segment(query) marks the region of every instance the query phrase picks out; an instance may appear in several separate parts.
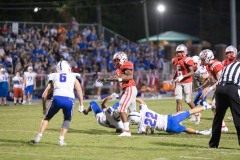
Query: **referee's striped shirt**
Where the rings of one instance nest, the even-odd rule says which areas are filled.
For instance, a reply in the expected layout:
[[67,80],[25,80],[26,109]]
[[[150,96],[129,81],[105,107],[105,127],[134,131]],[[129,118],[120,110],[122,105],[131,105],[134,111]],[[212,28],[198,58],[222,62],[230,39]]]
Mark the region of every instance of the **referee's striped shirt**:
[[218,81],[218,85],[223,86],[227,84],[234,84],[240,86],[240,62],[236,61],[237,62],[234,62],[225,67],[222,72],[220,79]]

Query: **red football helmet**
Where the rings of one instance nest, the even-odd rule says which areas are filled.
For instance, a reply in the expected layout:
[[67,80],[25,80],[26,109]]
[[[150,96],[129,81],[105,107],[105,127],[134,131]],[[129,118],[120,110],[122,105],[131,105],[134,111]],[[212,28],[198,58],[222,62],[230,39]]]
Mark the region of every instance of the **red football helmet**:
[[114,67],[117,68],[118,68],[122,65],[124,65],[122,64],[128,60],[126,53],[122,52],[118,52],[114,54],[113,59]]

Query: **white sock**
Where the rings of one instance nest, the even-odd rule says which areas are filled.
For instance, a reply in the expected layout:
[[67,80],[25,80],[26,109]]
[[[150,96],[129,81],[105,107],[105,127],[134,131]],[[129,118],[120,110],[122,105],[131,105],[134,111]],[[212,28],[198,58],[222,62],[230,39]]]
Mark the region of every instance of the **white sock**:
[[60,136],[59,139],[60,141],[64,141],[64,136]]
[[123,122],[124,130],[129,131],[129,122],[125,122],[124,124]]
[[222,121],[222,127],[225,127],[226,125],[224,121]]
[[208,105],[206,101],[203,101],[203,106],[205,111],[207,109],[207,105]]
[[43,138],[42,137],[42,133],[38,133],[37,137]]

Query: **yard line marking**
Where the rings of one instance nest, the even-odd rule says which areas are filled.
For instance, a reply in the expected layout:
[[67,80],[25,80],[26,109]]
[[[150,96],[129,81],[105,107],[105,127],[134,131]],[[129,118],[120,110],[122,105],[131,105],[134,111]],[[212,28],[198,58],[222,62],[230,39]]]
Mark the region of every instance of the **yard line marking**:
[[184,156],[180,156],[180,158],[193,159],[212,159],[212,158],[198,157]]
[[[31,153],[24,153],[10,152],[6,152],[2,151],[4,152],[0,151],[0,153],[6,154],[17,155],[21,155],[34,156],[38,156],[39,158],[39,154],[35,153],[37,154]],[[50,157],[55,158],[59,157],[60,158],[64,157],[69,158],[75,158],[78,156],[74,156],[62,155],[54,155],[44,154],[43,158],[44,157]]]

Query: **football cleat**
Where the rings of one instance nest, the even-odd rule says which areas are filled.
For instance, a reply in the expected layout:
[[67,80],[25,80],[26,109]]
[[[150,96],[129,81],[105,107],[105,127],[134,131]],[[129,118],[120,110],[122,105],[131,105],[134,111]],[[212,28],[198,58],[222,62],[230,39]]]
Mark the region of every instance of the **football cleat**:
[[63,141],[65,140],[59,140],[59,144],[60,146],[64,146],[68,144]]
[[129,131],[125,131],[119,135],[117,136],[121,137],[125,137],[123,136],[127,137],[131,136],[131,132]]
[[41,136],[37,136],[37,137],[31,140],[30,142],[33,143],[39,143],[42,137]]
[[222,132],[228,132],[228,128],[226,126],[222,126],[221,131]]

